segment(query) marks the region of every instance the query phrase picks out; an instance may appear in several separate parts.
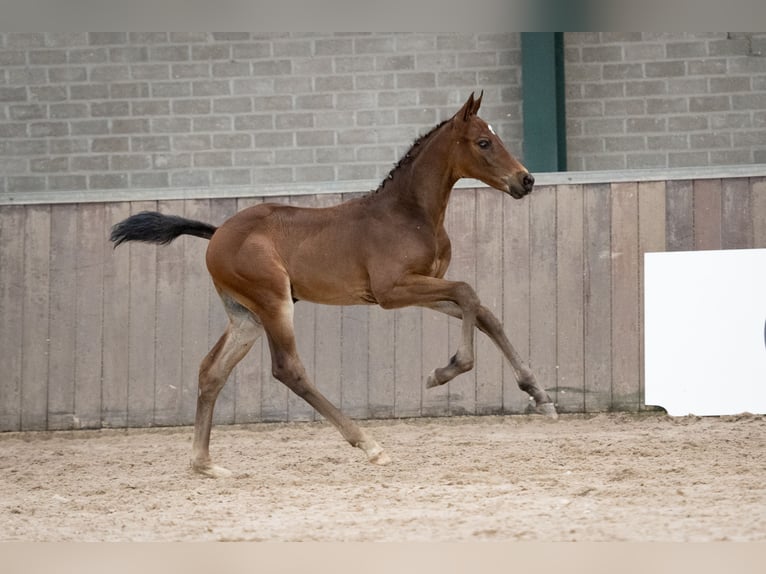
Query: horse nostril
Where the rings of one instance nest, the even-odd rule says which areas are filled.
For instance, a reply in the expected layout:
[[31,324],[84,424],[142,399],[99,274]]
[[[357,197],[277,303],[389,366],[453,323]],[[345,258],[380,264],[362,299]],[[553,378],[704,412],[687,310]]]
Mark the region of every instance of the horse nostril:
[[535,179],[530,173],[526,173],[523,177],[522,180],[522,184],[524,188],[527,192],[531,191],[534,185]]

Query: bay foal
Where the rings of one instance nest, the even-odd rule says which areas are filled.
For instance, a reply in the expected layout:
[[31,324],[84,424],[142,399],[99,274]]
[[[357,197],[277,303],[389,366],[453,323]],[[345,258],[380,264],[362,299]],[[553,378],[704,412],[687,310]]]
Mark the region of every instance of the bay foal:
[[391,460],[378,443],[326,399],[309,379],[298,355],[293,324],[294,303],[300,300],[333,305],[378,304],[385,310],[418,305],[462,319],[462,339],[448,364],[431,372],[426,381],[427,388],[443,384],[474,367],[474,334],[476,326],[490,337],[511,364],[520,387],[534,399],[536,411],[556,418],[555,407],[507,338],[499,321],[479,300],[473,288],[465,282],[443,280],[451,258],[450,241],[443,225],[452,187],[461,178],[474,178],[519,200],[533,190],[534,178],[506,149],[491,127],[477,115],[483,97],[471,95],[458,112],[417,140],[376,191],[329,208],[312,209],[264,203],[241,211],[217,228],[209,224],[147,211],[132,216],[113,227],[111,240],[117,245],[125,241],[144,241],[164,244],[185,233],[210,240],[205,262],[229,319],[226,331],[201,363],[191,465],[197,472],[214,477],[228,476],[231,472],[212,463],[208,449],[215,401],[233,368],[243,358],[263,331],[267,334],[274,376],[336,426],[350,445],[361,448],[373,464],[387,464]]

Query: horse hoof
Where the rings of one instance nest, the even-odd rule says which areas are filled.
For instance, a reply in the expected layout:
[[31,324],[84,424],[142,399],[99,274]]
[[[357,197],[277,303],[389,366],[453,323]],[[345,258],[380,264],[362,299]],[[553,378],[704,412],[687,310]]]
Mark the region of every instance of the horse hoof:
[[392,462],[390,457],[385,451],[381,450],[380,452],[369,457],[369,462],[376,465],[381,466],[386,466]]
[[232,476],[232,472],[226,468],[215,465],[195,466],[197,465],[191,464],[194,471],[203,476],[210,478],[227,478]]
[[553,402],[545,403],[536,406],[535,409],[536,412],[552,420],[558,420],[558,414],[555,407]]

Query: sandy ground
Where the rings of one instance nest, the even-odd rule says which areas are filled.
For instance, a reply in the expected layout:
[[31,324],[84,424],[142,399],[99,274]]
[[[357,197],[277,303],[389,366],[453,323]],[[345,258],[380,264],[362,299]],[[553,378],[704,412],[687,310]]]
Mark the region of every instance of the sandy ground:
[[592,416],[562,416],[558,423],[532,416],[478,417],[364,422],[363,426],[387,449],[394,462],[387,468],[368,464],[362,452],[348,446],[327,423],[263,424],[214,428],[212,439],[213,460],[235,472],[232,478],[214,480],[197,476],[188,469],[191,428],[0,434],[0,540],[46,541],[229,540],[270,541],[458,541],[482,540],[589,541],[766,541],[766,417],[749,415],[715,418],[672,418],[662,415],[603,414]]

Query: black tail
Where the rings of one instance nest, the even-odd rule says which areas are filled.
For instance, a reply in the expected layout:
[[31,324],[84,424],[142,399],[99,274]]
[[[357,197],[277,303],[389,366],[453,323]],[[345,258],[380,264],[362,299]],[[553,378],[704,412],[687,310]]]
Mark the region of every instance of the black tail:
[[156,212],[145,211],[131,216],[112,227],[110,238],[115,247],[126,241],[138,241],[166,245],[181,235],[188,234],[206,239],[210,239],[215,232],[217,228],[209,224],[176,216],[166,215]]

